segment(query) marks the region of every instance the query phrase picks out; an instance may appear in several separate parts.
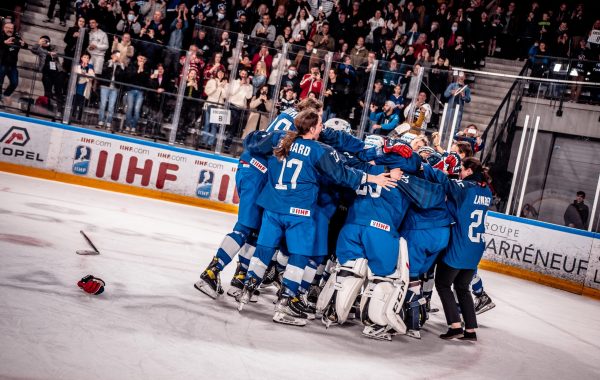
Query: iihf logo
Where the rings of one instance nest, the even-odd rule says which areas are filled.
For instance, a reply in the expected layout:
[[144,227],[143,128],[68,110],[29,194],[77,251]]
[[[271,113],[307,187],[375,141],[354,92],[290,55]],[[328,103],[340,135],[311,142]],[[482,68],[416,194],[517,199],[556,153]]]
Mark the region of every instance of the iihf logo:
[[82,175],[86,175],[88,172],[91,155],[91,147],[81,145],[76,148],[74,160],[72,170],[74,174]]
[[202,170],[199,175],[198,186],[196,191],[196,195],[201,198],[209,199],[210,197],[214,179],[214,172],[207,170]]

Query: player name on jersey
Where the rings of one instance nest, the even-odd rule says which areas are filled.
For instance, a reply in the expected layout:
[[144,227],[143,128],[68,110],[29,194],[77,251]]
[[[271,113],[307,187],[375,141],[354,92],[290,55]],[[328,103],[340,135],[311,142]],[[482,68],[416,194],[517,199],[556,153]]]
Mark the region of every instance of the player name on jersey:
[[481,205],[490,206],[491,202],[491,198],[489,197],[484,196],[480,195],[476,195],[475,197],[474,204],[479,205]]
[[373,227],[389,232],[391,229],[389,225],[375,220],[371,220],[370,225],[372,227]]
[[308,156],[310,154],[311,148],[300,143],[297,142],[292,144],[290,151],[304,156]]
[[311,214],[310,210],[301,208],[291,207],[290,210],[290,214],[302,216],[310,216]]

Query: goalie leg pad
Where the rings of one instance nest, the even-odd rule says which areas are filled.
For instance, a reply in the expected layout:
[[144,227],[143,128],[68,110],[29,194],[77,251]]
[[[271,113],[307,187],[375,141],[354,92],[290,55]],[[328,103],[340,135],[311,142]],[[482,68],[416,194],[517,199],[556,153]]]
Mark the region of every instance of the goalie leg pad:
[[331,276],[325,287],[328,290],[322,292],[317,303],[317,307],[321,306],[320,312],[327,306],[333,307],[329,313],[323,313],[334,317],[338,324],[343,324],[347,319],[350,311],[364,283],[367,274],[368,268],[366,259],[355,259],[347,262],[337,267],[334,275]]
[[406,327],[401,315],[404,300],[406,293],[406,283],[398,283],[389,278],[381,278],[375,277],[369,283],[361,299],[361,318],[364,325],[375,325],[387,327],[387,331],[393,330],[394,333],[404,334],[406,331]]

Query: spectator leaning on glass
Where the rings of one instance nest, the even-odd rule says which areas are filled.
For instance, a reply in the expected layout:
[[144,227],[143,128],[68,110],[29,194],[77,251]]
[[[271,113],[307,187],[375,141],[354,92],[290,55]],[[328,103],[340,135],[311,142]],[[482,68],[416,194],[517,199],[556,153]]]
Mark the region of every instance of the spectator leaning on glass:
[[82,120],[84,104],[86,100],[90,98],[92,84],[95,73],[94,67],[91,61],[91,55],[87,52],[83,52],[80,58],[80,64],[76,66],[75,73],[77,76],[76,92],[74,98],[73,105],[74,103],[73,114],[79,122]]
[[98,127],[101,128],[106,125],[106,129],[110,130],[116,102],[118,95],[120,84],[114,82],[120,82],[123,78],[123,74],[125,66],[120,59],[121,54],[119,50],[114,50],[111,55],[111,59],[106,62],[101,74],[97,75],[102,79],[100,82],[100,105],[98,121]]
[[[18,55],[21,48],[27,48],[28,46],[26,42],[22,39],[18,33],[14,33],[14,25],[7,21],[3,26],[2,32],[0,34],[0,104],[8,105],[10,106],[12,102],[10,97],[18,85],[19,79],[17,67],[18,59]],[[5,76],[8,76],[9,84],[2,94],[2,90]]]
[[212,109],[224,103],[227,92],[228,84],[225,71],[223,67],[217,69],[216,75],[207,81],[205,88],[206,98],[206,102],[204,103],[203,130],[200,139],[200,146],[204,148],[211,148],[215,145],[216,134],[218,130],[218,124],[210,123],[210,114]]
[[147,58],[141,53],[137,56],[137,60],[135,63],[131,63],[127,68],[124,75],[124,82],[125,82],[136,87],[131,87],[127,88],[127,103],[126,126],[125,131],[135,134],[137,131],[137,127],[144,97],[144,89],[138,87],[148,87],[150,77],[148,65],[146,64]]
[[102,69],[104,62],[104,56],[106,51],[109,47],[108,37],[105,32],[100,29],[99,28],[97,20],[93,18],[90,18],[89,23],[90,28],[89,35],[89,44],[86,50],[90,53],[91,59],[91,63],[96,70],[96,74],[101,74]]

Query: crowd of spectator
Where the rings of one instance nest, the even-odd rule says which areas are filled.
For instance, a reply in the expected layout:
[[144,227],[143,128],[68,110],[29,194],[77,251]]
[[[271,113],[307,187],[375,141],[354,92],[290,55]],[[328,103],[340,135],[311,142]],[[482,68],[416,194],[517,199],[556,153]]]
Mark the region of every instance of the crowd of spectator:
[[[136,133],[144,104],[149,111],[168,113],[177,90],[184,85],[187,102],[178,139],[185,140],[190,125],[202,123],[199,144],[212,148],[217,127],[208,122],[206,115],[216,104],[228,102],[234,111],[230,135],[239,137],[265,125],[266,118],[273,109],[281,111],[307,96],[323,97],[325,105],[324,119],[342,116],[356,127],[366,106],[369,114],[394,113],[401,124],[407,117],[412,123],[426,102],[429,116],[440,113],[440,104],[449,98],[448,85],[453,82],[450,67],[481,68],[488,56],[535,61],[539,54],[598,61],[599,45],[587,41],[593,29],[600,29],[600,22],[586,4],[529,1],[473,0],[386,1],[382,0],[277,0],[273,1],[243,0],[232,1],[210,0],[81,0],[71,1],[59,0],[59,22],[65,22],[63,5],[70,4],[75,14],[75,23],[65,34],[65,58],[60,65],[47,35],[33,47],[40,60],[40,71],[50,74],[54,69],[69,73],[81,27],[87,27],[81,62],[77,62],[77,73],[85,73],[77,81],[75,118],[80,118],[84,103],[100,107],[98,126],[111,126],[119,89],[125,90],[127,108],[126,131]],[[44,84],[45,96],[60,99],[66,89],[48,78]],[[233,54],[239,32],[246,36],[239,57]],[[181,79],[187,51],[191,53],[189,75]],[[52,0],[46,22],[54,22],[56,0]],[[3,31],[0,48],[4,50],[12,44]],[[334,53],[331,68],[325,73],[327,52]],[[378,61],[374,88],[366,87]],[[287,42],[289,54],[284,58],[280,50]],[[7,69],[2,57],[1,83]],[[364,104],[369,91],[371,104]],[[405,112],[412,103],[413,112]]]

